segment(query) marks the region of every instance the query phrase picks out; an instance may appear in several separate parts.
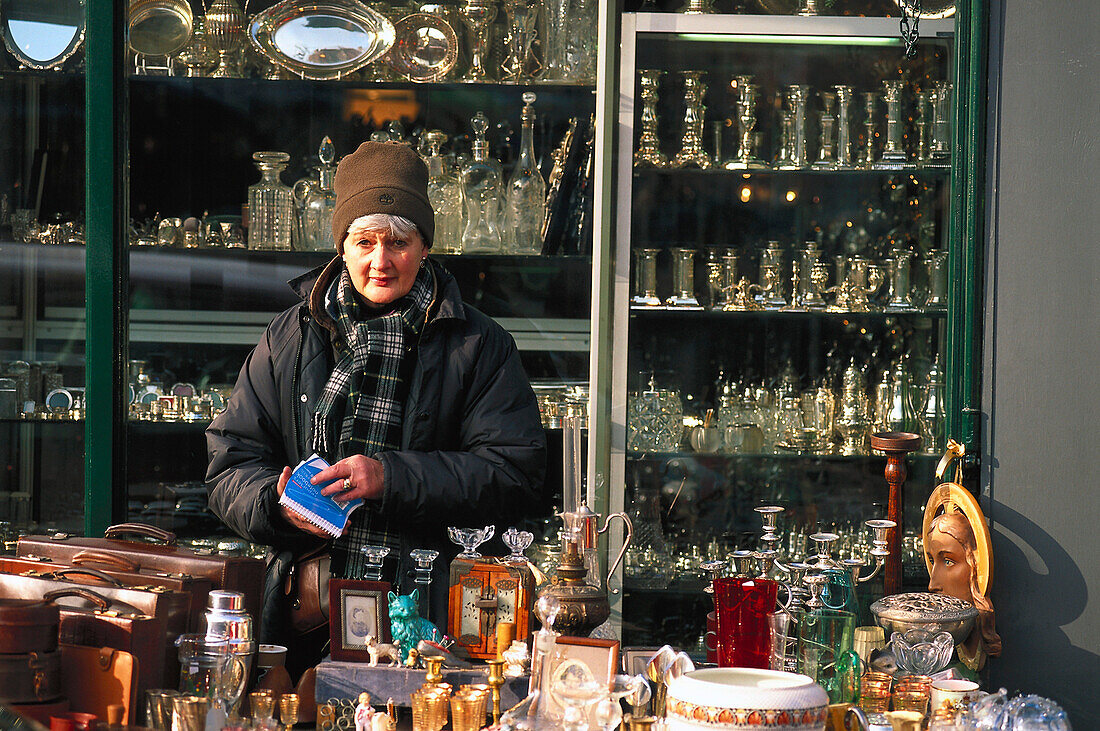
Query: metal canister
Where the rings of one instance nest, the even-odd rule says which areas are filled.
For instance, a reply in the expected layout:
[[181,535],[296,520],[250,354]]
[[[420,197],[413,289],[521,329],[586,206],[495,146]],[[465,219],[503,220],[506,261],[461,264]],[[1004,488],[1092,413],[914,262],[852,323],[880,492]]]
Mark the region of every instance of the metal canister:
[[253,618],[244,608],[244,595],[240,592],[220,590],[209,591],[208,607],[204,616],[204,632],[208,635],[220,635],[228,638],[233,653],[243,661],[246,676],[250,674],[256,649]]

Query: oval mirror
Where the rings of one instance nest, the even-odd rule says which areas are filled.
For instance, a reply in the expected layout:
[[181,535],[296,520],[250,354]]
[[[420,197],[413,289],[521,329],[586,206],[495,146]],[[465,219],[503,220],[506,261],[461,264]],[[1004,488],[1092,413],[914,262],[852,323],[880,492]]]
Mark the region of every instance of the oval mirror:
[[4,46],[25,67],[42,70],[58,67],[74,54],[83,42],[85,27],[85,15],[84,0],[0,0]]
[[348,0],[286,0],[253,17],[249,27],[249,35],[253,45],[271,61],[305,78],[316,79],[335,79],[352,72],[384,55],[394,43],[394,26],[387,18],[362,4]]
[[193,27],[193,14],[189,3],[185,0],[131,0],[129,7],[129,17],[127,27],[129,45],[136,53],[153,56],[166,56],[171,55],[182,49],[190,41]]

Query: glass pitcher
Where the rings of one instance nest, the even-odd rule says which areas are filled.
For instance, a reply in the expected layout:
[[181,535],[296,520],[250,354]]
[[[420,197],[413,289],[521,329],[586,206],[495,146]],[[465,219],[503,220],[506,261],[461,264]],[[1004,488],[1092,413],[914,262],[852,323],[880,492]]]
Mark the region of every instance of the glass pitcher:
[[227,711],[236,707],[242,696],[247,682],[247,666],[241,658],[233,654],[229,638],[224,635],[197,633],[182,634],[176,641],[180,666],[180,691],[185,694],[203,697],[217,701],[221,707]]

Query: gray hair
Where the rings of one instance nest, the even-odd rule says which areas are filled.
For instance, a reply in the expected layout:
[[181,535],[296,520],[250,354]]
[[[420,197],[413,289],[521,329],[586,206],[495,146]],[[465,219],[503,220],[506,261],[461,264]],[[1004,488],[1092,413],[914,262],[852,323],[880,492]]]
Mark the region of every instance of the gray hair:
[[357,235],[370,231],[389,230],[392,236],[396,238],[407,238],[415,234],[424,242],[424,238],[416,224],[412,221],[404,217],[396,215],[383,213],[373,213],[358,217],[349,224],[347,231],[347,236]]

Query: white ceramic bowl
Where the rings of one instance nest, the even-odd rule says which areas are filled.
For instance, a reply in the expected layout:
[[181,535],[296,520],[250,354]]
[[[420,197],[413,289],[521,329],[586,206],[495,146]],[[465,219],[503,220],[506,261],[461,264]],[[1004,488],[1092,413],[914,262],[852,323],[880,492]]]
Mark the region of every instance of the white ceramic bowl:
[[759,669],[733,668],[709,668],[690,672],[671,681],[668,686],[666,707],[668,726],[673,731],[724,731],[732,729],[738,731],[824,731],[827,715],[828,697],[825,690],[806,675]]

